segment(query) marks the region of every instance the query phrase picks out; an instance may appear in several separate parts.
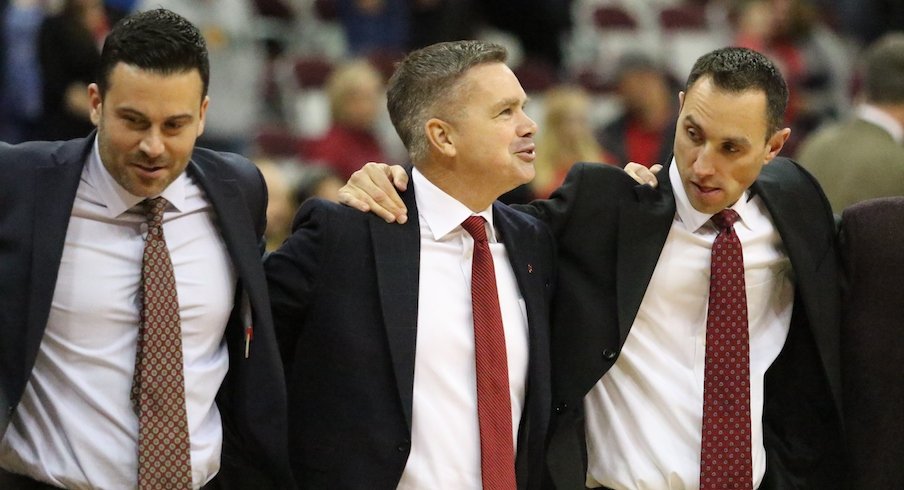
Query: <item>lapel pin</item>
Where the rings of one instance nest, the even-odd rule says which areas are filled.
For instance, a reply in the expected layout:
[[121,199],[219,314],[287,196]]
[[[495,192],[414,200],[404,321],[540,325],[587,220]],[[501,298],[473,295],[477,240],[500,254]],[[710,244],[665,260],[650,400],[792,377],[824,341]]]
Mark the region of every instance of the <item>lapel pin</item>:
[[532,274],[533,272],[533,268],[532,264],[529,263],[527,266],[527,270],[529,274]]

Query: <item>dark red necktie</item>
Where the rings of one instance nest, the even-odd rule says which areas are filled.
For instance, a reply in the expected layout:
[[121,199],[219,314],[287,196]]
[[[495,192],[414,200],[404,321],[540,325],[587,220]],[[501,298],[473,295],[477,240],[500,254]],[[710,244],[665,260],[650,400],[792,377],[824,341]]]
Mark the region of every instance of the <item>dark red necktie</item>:
[[163,233],[162,223],[167,201],[159,197],[144,202],[148,228],[142,264],[142,307],[131,399],[137,411],[139,422],[138,451],[138,488],[142,490],[159,489],[192,489],[192,479],[189,436],[185,398],[180,318],[174,271]]
[[478,216],[470,216],[461,225],[474,238],[474,247],[471,282],[476,366],[478,414],[481,450],[481,475],[484,490],[512,490],[516,488],[514,464],[515,460],[512,427],[512,419],[506,347],[492,257],[485,230],[485,220]]
[[750,399],[749,340],[747,307],[742,247],[732,225],[740,218],[734,210],[726,209],[711,217],[719,232],[712,246],[710,289],[706,333],[703,416],[700,490],[752,489],[752,461]]

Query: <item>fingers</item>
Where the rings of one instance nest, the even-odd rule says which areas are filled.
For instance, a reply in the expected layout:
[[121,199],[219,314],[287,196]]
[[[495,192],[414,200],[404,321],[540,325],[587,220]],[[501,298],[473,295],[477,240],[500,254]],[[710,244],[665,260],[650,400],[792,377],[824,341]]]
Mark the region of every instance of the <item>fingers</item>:
[[[407,222],[407,210],[392,182],[403,189],[407,187],[408,178],[406,172],[401,167],[371,162],[353,174],[347,183],[339,191],[340,202],[344,204],[364,212],[372,212],[389,223],[394,222],[403,223]],[[395,168],[401,170],[400,176]]]
[[655,171],[635,162],[629,162],[625,167],[625,171],[636,181],[640,184],[644,184],[649,185],[654,188],[658,186],[658,181],[656,175],[661,169],[661,165],[655,165],[652,167],[658,167]]

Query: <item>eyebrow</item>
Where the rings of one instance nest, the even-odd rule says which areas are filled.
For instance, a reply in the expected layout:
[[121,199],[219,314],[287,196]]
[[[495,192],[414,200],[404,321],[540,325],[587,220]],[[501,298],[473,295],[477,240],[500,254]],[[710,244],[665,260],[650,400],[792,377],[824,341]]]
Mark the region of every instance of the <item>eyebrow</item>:
[[498,102],[492,106],[493,111],[499,110],[503,108],[509,107],[515,105],[525,105],[531,100],[528,97],[524,98],[522,103],[522,99],[517,97],[510,97],[502,100]]
[[[127,107],[122,108],[118,108],[116,112],[121,115],[130,115],[139,117],[143,119],[149,119],[144,113]],[[191,120],[195,117],[191,114],[186,113],[182,114],[179,114],[167,117],[165,121],[178,121]]]
[[[733,144],[739,146],[750,146],[750,141],[745,137],[726,137],[721,141]],[[700,128],[700,126],[694,119],[692,115],[685,116],[685,120],[695,127]]]

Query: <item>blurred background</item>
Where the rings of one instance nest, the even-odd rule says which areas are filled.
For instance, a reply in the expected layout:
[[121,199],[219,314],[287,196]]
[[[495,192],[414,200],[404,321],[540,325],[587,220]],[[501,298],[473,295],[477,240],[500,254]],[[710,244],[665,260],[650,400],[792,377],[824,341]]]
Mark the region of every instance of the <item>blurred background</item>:
[[200,27],[208,42],[211,63],[210,106],[206,131],[198,145],[244,154],[261,166],[270,185],[273,211],[274,244],[278,244],[299,201],[311,196],[333,198],[340,182],[367,161],[405,162],[408,158],[390,123],[385,107],[385,84],[396,62],[409,50],[440,41],[475,38],[497,41],[509,49],[511,65],[531,99],[527,111],[540,125],[536,183],[507,195],[504,200],[519,201],[549,194],[576,160],[622,165],[629,161],[652,165],[670,157],[679,90],[697,56],[726,44],[744,46],[763,52],[778,64],[790,85],[791,97],[786,123],[794,130],[783,155],[793,157],[799,143],[818,127],[848,117],[860,93],[859,55],[868,44],[886,32],[904,30],[904,0],[209,0],[0,0],[0,141],[79,138],[90,131],[85,86],[93,80],[102,42],[111,25],[129,12],[162,6],[176,11]]

